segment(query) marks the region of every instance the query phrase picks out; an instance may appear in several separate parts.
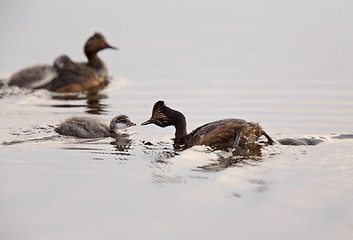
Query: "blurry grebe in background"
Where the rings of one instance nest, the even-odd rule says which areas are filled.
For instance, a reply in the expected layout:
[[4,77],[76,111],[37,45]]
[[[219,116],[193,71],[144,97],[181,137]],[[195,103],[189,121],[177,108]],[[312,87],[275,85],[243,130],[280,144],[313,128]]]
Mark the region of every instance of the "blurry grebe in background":
[[9,85],[27,88],[36,89],[42,88],[57,92],[77,92],[89,89],[93,87],[96,87],[106,83],[108,75],[108,71],[106,66],[102,60],[98,57],[97,53],[102,50],[107,48],[118,49],[108,44],[103,35],[99,33],[96,33],[88,39],[85,44],[84,49],[85,54],[88,59],[88,62],[77,63],[72,61],[67,55],[60,56],[54,61],[53,65],[38,65],[21,70],[11,76],[9,81]]

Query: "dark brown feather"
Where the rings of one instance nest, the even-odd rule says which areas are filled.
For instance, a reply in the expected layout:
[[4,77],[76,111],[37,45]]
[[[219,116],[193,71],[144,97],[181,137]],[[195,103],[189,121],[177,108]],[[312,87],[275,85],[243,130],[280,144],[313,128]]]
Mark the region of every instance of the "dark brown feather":
[[232,118],[220,120],[205,124],[197,128],[188,135],[186,131],[186,119],[182,113],[166,106],[163,101],[159,101],[154,104],[151,119],[141,124],[145,125],[153,123],[161,127],[174,126],[176,130],[174,140],[176,145],[182,145],[186,148],[196,145],[205,145],[221,149],[239,146],[246,149],[250,144],[254,144],[263,134],[268,139],[268,143],[272,144],[273,140],[263,130],[258,123],[248,122],[242,119],[234,119]]

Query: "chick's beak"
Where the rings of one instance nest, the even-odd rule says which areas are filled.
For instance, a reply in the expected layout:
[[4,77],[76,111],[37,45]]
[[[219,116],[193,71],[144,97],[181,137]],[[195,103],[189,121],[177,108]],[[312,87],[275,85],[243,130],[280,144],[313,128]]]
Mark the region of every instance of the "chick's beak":
[[129,128],[131,126],[136,126],[136,124],[130,121],[128,124]]

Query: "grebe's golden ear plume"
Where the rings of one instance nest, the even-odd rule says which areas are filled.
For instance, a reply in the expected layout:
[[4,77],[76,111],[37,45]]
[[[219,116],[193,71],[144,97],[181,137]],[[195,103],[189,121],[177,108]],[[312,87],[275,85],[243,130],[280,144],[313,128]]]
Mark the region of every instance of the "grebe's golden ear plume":
[[158,100],[154,105],[152,110],[152,114],[151,118],[147,121],[142,123],[142,125],[145,125],[153,123],[164,128],[167,124],[168,126],[169,118],[166,116],[165,111],[167,108],[164,102],[165,101]]
[[166,107],[166,105],[164,101],[160,100],[158,101],[154,104],[152,112],[154,112],[158,109],[163,109],[161,108]]
[[167,124],[169,120],[167,116],[165,115],[166,103],[165,105],[164,101],[158,100],[160,101],[156,102],[153,108],[152,113],[152,118],[153,118],[161,125]]

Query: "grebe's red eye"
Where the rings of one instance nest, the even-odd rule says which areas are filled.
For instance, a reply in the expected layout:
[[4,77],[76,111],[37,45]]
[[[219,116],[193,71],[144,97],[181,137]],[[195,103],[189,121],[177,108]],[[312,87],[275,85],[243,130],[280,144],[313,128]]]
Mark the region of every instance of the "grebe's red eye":
[[102,41],[100,43],[101,48],[102,47],[106,44]]

